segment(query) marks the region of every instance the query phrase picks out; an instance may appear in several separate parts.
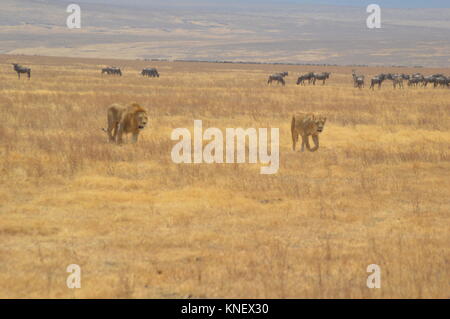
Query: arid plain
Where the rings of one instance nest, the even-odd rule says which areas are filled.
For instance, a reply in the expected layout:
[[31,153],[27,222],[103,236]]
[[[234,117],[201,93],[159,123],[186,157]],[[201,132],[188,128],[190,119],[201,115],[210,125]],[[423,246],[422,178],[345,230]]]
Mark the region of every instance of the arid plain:
[[[417,88],[393,89],[389,80],[381,90],[355,89],[352,84],[351,68],[244,64],[156,62],[0,55],[0,298],[347,298],[450,298],[450,268],[450,89]],[[261,175],[257,164],[174,164],[169,156],[175,142],[169,138],[173,129],[179,127],[192,128],[194,119],[202,119],[204,127],[280,127],[280,169],[276,175]],[[150,121],[137,144],[116,145],[108,143],[105,132],[107,106],[114,102],[126,104],[136,102],[147,108]],[[289,120],[298,110],[319,112],[328,116],[318,152],[292,152]],[[296,86],[296,76],[307,71],[329,71],[333,73],[325,86]],[[381,72],[450,74],[450,69],[405,69],[357,68],[368,77]],[[68,264],[80,264],[82,274],[81,289],[67,289]],[[366,267],[377,263],[381,268],[381,289],[368,289]],[[266,85],[267,75],[289,70],[286,87]],[[19,81],[11,66],[14,61],[33,68],[31,80],[24,78]],[[109,65],[122,66],[124,77],[101,76],[100,68]],[[138,73],[146,66],[158,67],[161,78],[144,78]]]

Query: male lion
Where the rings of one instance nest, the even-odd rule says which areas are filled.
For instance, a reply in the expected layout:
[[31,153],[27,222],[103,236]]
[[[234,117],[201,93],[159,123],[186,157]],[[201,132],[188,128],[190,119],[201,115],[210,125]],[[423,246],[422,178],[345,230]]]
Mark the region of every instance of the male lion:
[[146,110],[142,108],[138,103],[134,103],[130,106],[126,107],[116,104],[114,104],[109,107],[107,112],[108,128],[103,130],[108,133],[110,143],[111,142],[115,142],[120,145],[123,141],[122,137],[124,133],[132,133],[132,142],[136,143],[141,129],[144,129],[148,121]]
[[[298,135],[301,135],[302,139],[302,146],[301,150],[303,153],[305,144],[308,150],[312,152],[316,151],[319,147],[319,135],[323,130],[326,121],[326,117],[311,113],[300,113],[293,116],[291,124],[291,129],[293,144],[293,150],[295,151],[296,144],[298,140]],[[312,149],[310,146],[309,141],[309,135],[311,135],[315,145]]]

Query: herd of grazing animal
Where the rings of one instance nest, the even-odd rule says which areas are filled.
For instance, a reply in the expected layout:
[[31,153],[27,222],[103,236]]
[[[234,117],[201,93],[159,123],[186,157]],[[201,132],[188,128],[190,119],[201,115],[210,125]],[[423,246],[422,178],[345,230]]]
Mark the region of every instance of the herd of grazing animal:
[[[315,85],[317,80],[322,81],[322,85],[324,85],[326,80],[330,77],[331,73],[330,72],[326,72],[320,73],[309,72],[309,73],[300,76],[297,80],[297,85],[305,85],[307,80],[309,84],[311,84]],[[267,83],[270,84],[274,81],[280,84],[285,85],[285,77],[288,76],[288,72],[282,72],[280,73],[276,73],[269,76]]]
[[[103,130],[108,133],[110,142],[122,144],[122,134],[132,133],[132,142],[137,142],[139,132],[146,127],[148,120],[146,110],[135,103],[127,107],[114,104],[109,107],[107,112],[108,128]],[[300,113],[293,116],[291,124],[291,129],[294,151],[298,140],[298,136],[302,136],[302,146],[301,151],[304,151],[305,147],[312,152],[316,151],[319,146],[319,135],[323,130],[327,118],[317,114],[309,113]],[[428,76],[417,73],[411,75],[403,74],[382,73],[371,78],[370,85],[370,89],[374,90],[375,86],[381,87],[383,82],[387,80],[391,80],[394,88],[404,88],[404,80],[409,87],[427,87],[430,83],[435,87],[445,87],[450,88],[450,78],[442,74],[435,74]],[[311,84],[315,85],[317,81],[322,81],[322,85],[325,85],[325,81],[330,78],[331,72],[326,72],[318,73],[310,72],[298,77],[296,84],[301,85]],[[269,84],[276,82],[284,86],[286,83],[285,78],[290,74],[287,72],[281,72],[270,75],[267,82]],[[365,76],[357,73],[352,69],[353,84],[355,88],[363,89],[365,85]],[[27,74],[29,80],[31,77],[31,68],[21,66],[20,64],[13,63],[14,70],[17,74],[19,79],[21,74]],[[120,68],[116,67],[106,67],[101,70],[101,74],[114,75],[122,76],[122,72]],[[160,76],[156,68],[144,68],[140,74],[145,77],[158,77]],[[309,135],[313,139],[315,146],[311,147],[309,143]]]
[[[102,69],[101,74],[116,75],[122,76],[122,72],[120,68],[116,67],[107,67]],[[150,77],[158,77],[160,76],[156,68],[144,68],[141,72],[140,74],[145,77],[145,76]]]
[[[411,75],[403,74],[382,73],[372,77],[370,81],[370,89],[374,90],[376,87],[381,88],[384,81],[388,80],[392,81],[393,88],[403,89],[405,80],[407,83],[408,87],[427,87],[430,83],[434,88],[441,87],[445,87],[450,88],[450,76],[446,76],[442,74],[434,74],[429,76],[425,76],[420,73],[415,73]],[[306,83],[315,85],[317,81],[322,81],[322,85],[325,85],[326,80],[330,78],[331,73],[329,72],[316,73],[312,72],[307,73],[299,76],[296,83],[298,85],[306,85]],[[286,85],[285,77],[289,76],[289,72],[281,72],[270,75],[267,82],[269,84],[275,82],[284,86]],[[353,83],[355,88],[361,89],[365,87],[365,76],[360,74],[356,74],[356,70],[352,70]],[[19,80],[21,74],[26,74],[30,80],[31,76],[31,68],[25,67],[13,62],[14,71],[17,73]],[[122,70],[118,67],[109,66],[101,69],[101,74],[114,75],[122,76]],[[144,68],[140,74],[144,77],[155,77],[159,78],[160,75],[156,68]]]
[[[31,77],[31,68],[21,66],[20,64],[16,63],[12,63],[14,70],[17,74],[19,79],[20,79],[20,74],[27,74],[29,80]],[[101,74],[114,75],[122,76],[122,72],[120,68],[112,66],[111,66],[106,67],[101,69]],[[160,76],[156,68],[145,68],[141,71],[141,75],[145,77],[145,76],[150,77],[158,77]],[[287,71],[286,74],[287,76]]]
[[[430,83],[434,88],[441,87],[445,87],[450,88],[450,76],[446,76],[442,74],[434,74],[429,76],[425,76],[419,73],[416,73],[411,75],[405,74],[382,73],[372,77],[370,80],[370,89],[374,90],[376,87],[381,88],[384,81],[388,80],[392,81],[393,89],[404,89],[404,83],[407,82],[408,87],[427,87]],[[315,85],[317,81],[322,81],[322,85],[325,85],[326,80],[330,78],[331,73],[329,72],[316,73],[312,72],[308,72],[299,76],[296,83],[298,85],[303,85],[310,84]],[[275,82],[284,86],[286,83],[285,78],[288,74],[288,72],[282,72],[270,75],[267,82],[269,84]],[[365,88],[365,76],[361,74],[357,74],[355,70],[352,70],[353,86],[360,89]]]
[[[419,73],[411,74],[413,75],[403,74],[394,74],[390,73],[386,74],[382,73],[372,77],[371,82],[370,89],[374,90],[376,86],[380,89],[384,81],[388,80],[392,81],[393,89],[404,89],[404,82],[407,82],[408,87],[426,87],[429,83],[433,84],[434,88],[439,87],[445,87],[450,88],[450,78],[442,74],[434,74],[429,76],[425,76]],[[364,76],[357,76],[353,70],[353,78],[355,87],[361,88],[364,87]],[[362,77],[362,85],[357,85],[357,81],[358,77]]]

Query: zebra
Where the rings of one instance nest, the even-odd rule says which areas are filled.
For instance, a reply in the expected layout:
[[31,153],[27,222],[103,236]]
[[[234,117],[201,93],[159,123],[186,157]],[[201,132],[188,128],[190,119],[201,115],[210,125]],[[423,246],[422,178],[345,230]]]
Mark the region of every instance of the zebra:
[[285,85],[285,81],[283,76],[279,74],[272,74],[274,75],[270,75],[267,82],[269,84],[273,83],[271,82],[273,81],[277,81],[277,82],[282,84],[283,86]]
[[18,79],[20,79],[20,74],[22,73],[26,73],[28,75],[28,79],[30,79],[31,75],[31,68],[24,67],[19,64],[15,63],[12,63],[13,66],[15,71],[16,71],[18,75]]
[[383,81],[386,79],[386,75],[384,74],[379,74],[371,79],[371,85],[370,87],[373,91],[376,84],[377,85],[380,90]]
[[117,75],[122,76],[122,73],[120,68],[114,67],[105,67],[107,68],[103,68],[101,74],[102,72],[102,76],[105,73],[109,75]]
[[399,88],[403,88],[403,80],[406,79],[406,75],[402,74],[391,74],[391,73],[386,76],[386,79],[392,80],[393,84],[393,88],[396,89],[398,85]]
[[141,73],[143,75],[141,76],[155,77],[159,77],[159,74],[156,68],[146,68],[144,69],[143,69]]
[[315,85],[316,80],[320,80],[323,81],[322,85],[324,85],[326,80],[327,79],[328,79],[331,74],[330,72],[324,72],[322,73],[314,73],[313,76],[314,76],[313,81],[313,85]]
[[355,71],[356,70],[352,70],[352,75],[354,83],[354,87],[360,89],[364,87],[364,75],[357,75]]
[[392,82],[393,80],[393,87],[395,90],[397,86],[401,89],[403,89],[404,88],[403,83],[403,78],[401,77],[395,76],[397,77],[393,77]]

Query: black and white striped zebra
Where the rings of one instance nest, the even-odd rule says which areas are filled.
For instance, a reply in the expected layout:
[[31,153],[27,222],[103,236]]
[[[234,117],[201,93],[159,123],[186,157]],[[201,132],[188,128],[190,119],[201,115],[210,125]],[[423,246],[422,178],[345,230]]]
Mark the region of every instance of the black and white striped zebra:
[[357,75],[355,71],[356,70],[352,70],[352,75],[355,89],[356,88],[362,89],[364,86],[364,75]]
[[403,80],[408,77],[407,76],[403,74],[391,74],[391,73],[386,76],[386,79],[392,80],[393,86],[394,89],[399,88],[403,88]]

